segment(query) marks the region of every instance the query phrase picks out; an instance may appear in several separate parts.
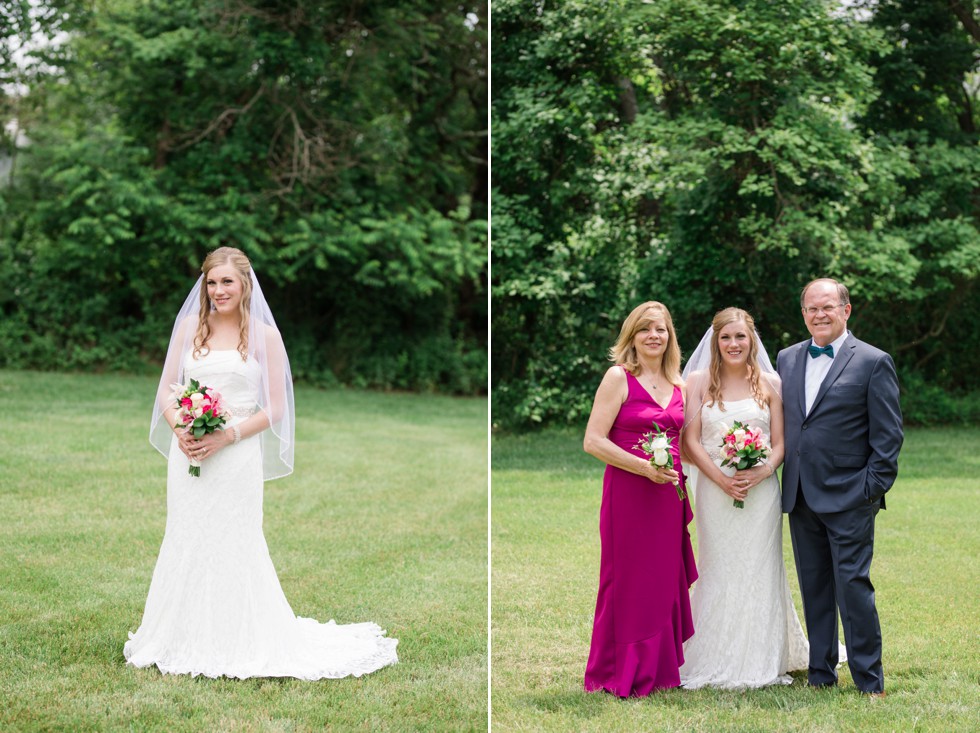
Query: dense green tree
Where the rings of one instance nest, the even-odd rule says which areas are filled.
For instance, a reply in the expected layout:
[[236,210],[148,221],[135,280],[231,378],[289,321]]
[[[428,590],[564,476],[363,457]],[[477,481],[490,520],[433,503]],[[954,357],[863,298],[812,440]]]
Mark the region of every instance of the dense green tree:
[[627,91],[618,84],[628,80],[629,62],[639,54],[643,35],[635,31],[641,21],[633,2],[599,3],[574,2],[551,4],[509,0],[494,3],[493,115],[493,241],[494,303],[492,327],[493,385],[498,405],[530,422],[579,416],[591,400],[582,387],[593,381],[597,343],[603,343],[623,303],[635,297],[639,233],[629,221],[628,205],[609,212],[603,204],[615,205],[614,189],[620,173],[612,166],[619,144],[611,137],[622,125],[622,102],[629,103]]
[[[125,366],[159,357],[177,303],[207,248],[238,245],[253,259],[285,336],[298,377],[319,381],[474,392],[485,386],[487,333],[484,289],[486,262],[486,3],[398,2],[386,3],[241,0],[95,0],[65,7],[72,35],[61,47],[48,53],[53,72],[32,87],[28,100],[37,111],[30,131],[32,142],[18,185],[5,195],[22,213],[3,241],[6,275],[25,283],[17,297],[4,301],[6,363],[43,365],[50,354],[65,352],[68,366]],[[42,273],[55,287],[33,286]]]
[[[855,292],[854,330],[897,355],[905,373],[917,374],[918,365],[904,350],[909,339],[895,315],[895,303],[922,313],[915,323],[932,330],[943,321],[932,314],[965,302],[945,295],[972,293],[976,280],[975,141],[945,139],[924,158],[889,129],[880,135],[871,121],[887,94],[875,65],[900,44],[885,27],[834,3],[808,0],[717,2],[665,0],[650,4],[500,2],[494,5],[494,167],[493,316],[495,422],[512,425],[583,417],[604,365],[603,356],[629,306],[657,298],[671,307],[684,349],[691,349],[718,308],[737,304],[753,312],[772,351],[805,335],[798,307],[799,288],[810,278],[827,274],[843,278]],[[970,74],[972,57],[960,52],[941,86],[948,91]],[[956,360],[946,339],[934,340],[940,354]],[[973,381],[943,383],[944,388],[977,388]]]
[[[890,146],[906,161],[897,174],[898,191],[889,201],[887,225],[871,219],[869,229],[884,246],[853,254],[847,262],[852,272],[879,277],[862,277],[862,292],[886,302],[870,313],[866,325],[892,346],[915,390],[924,382],[958,392],[979,387],[980,356],[964,346],[976,336],[975,314],[980,307],[980,236],[977,225],[980,184],[980,114],[978,9],[960,0],[890,0],[875,4],[871,23],[889,42],[871,61],[879,94],[861,120],[864,130],[882,146]],[[900,279],[890,272],[893,257],[908,263]]]

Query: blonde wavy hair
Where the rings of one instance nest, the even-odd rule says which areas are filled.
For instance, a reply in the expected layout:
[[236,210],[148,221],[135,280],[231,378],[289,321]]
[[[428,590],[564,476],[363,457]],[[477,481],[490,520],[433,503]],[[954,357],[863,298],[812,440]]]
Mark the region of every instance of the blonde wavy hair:
[[204,276],[204,281],[200,289],[200,306],[198,327],[194,340],[194,350],[193,355],[196,360],[206,348],[210,352],[207,342],[212,332],[208,317],[211,311],[211,303],[208,295],[207,282],[208,273],[217,266],[230,265],[234,268],[242,285],[242,294],[239,306],[240,326],[238,350],[244,362],[248,359],[248,339],[252,286],[250,261],[242,251],[232,247],[221,247],[209,253],[202,264],[201,270]]
[[734,307],[730,307],[716,313],[712,321],[711,364],[709,371],[709,383],[705,392],[704,404],[713,405],[717,402],[721,410],[724,411],[724,404],[721,398],[721,370],[722,358],[718,341],[718,335],[723,328],[732,323],[743,322],[749,333],[749,351],[747,357],[747,365],[752,396],[760,407],[768,406],[771,396],[762,386],[760,373],[757,364],[757,341],[754,320],[747,311]]
[[621,364],[635,376],[639,376],[640,366],[633,340],[638,332],[652,323],[655,318],[662,318],[667,328],[669,339],[662,363],[662,368],[669,382],[678,386],[683,384],[680,367],[681,361],[681,354],[670,313],[666,306],[656,301],[647,301],[634,308],[624,321],[617,342],[609,349],[609,360],[617,364]]

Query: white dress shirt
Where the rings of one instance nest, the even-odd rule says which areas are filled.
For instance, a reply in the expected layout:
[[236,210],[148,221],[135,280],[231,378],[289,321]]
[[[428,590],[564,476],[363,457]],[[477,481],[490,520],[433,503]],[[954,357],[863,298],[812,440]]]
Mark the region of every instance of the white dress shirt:
[[[808,416],[821,385],[833,365],[833,361],[838,355],[849,333],[846,329],[843,334],[831,343],[834,351],[834,358],[823,355],[814,358],[807,353],[806,358],[805,381],[805,402],[806,412]],[[814,344],[812,338],[810,343]]]

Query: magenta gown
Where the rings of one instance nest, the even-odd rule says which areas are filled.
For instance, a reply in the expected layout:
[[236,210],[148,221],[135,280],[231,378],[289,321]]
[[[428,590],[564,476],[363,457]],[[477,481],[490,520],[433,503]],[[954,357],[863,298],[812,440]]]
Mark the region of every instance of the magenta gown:
[[[609,465],[605,470],[600,517],[601,558],[599,584],[591,644],[584,682],[586,691],[604,690],[621,697],[646,696],[656,689],[676,687],[680,684],[679,669],[684,661],[682,644],[694,634],[689,592],[697,574],[688,526],[694,517],[688,500],[679,501],[673,484],[654,485],[649,479]],[[673,439],[671,447],[676,470],[681,473],[678,436],[684,420],[682,391],[676,386],[666,410],[658,405],[636,378],[627,372],[628,394],[608,436],[618,446],[638,456],[646,457],[634,444],[657,423]]]

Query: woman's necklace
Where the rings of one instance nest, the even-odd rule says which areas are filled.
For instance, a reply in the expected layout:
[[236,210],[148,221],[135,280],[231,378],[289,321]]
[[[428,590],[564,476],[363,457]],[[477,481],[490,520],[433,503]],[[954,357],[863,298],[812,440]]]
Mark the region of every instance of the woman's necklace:
[[[652,377],[648,391],[655,393],[658,391],[659,387],[657,383],[661,381],[662,373],[658,373],[657,375]],[[646,378],[651,379],[651,377],[645,374],[643,376]]]

